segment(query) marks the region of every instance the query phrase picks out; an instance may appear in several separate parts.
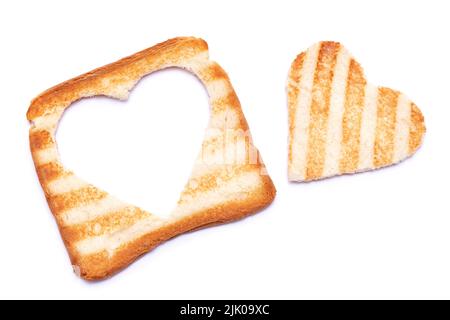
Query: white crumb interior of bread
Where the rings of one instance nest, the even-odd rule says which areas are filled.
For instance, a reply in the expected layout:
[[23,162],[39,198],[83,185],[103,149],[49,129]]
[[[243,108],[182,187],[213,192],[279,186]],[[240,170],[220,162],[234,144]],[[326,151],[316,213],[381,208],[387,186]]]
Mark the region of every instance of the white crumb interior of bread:
[[342,124],[344,109],[347,78],[348,76],[351,57],[348,51],[344,49],[341,49],[338,55],[335,68],[331,91],[327,129],[325,152],[325,160],[323,172],[323,176],[331,176],[339,173],[339,163],[341,150],[342,134]]
[[201,156],[198,160],[198,165],[203,167],[202,173],[212,172],[217,165],[246,165],[248,156],[250,156],[247,145],[245,136],[234,136],[234,134],[231,134],[227,137],[220,137],[226,146],[222,150],[218,149],[213,145],[206,145],[202,151]]
[[108,195],[106,197],[91,203],[84,205],[82,205],[64,212],[61,214],[61,218],[65,225],[67,226],[84,223],[93,220],[93,219],[107,215],[111,213],[117,212],[129,206],[129,205],[119,200],[112,196]]
[[[102,79],[102,84],[104,89],[105,95],[118,99],[123,100],[127,100],[132,89],[139,81],[142,77],[139,77],[135,79],[130,79],[129,81],[118,84],[110,85],[111,79],[108,78]],[[196,69],[200,69],[205,67],[204,59],[208,59],[208,50],[200,52],[178,66],[184,68],[195,71]],[[158,69],[163,69],[167,67],[166,65],[167,61],[166,62],[162,62]],[[93,92],[86,92],[85,95],[86,97],[98,94]],[[142,66],[146,69],[149,69],[144,73],[151,73],[151,66]]]
[[370,84],[366,84],[365,93],[364,106],[362,112],[360,135],[359,158],[358,169],[360,171],[369,169],[373,167],[373,159],[375,136],[376,132],[377,118],[377,108],[378,88]]
[[209,60],[209,55],[208,51],[203,51],[198,53],[198,54],[184,62],[180,67],[188,70],[193,73],[201,80],[201,74],[203,73],[213,66],[215,66],[217,63],[211,60]]
[[214,99],[221,99],[226,97],[230,92],[230,87],[228,83],[225,79],[217,79],[219,80],[215,80],[205,83],[205,85],[210,96],[210,97],[214,97]]
[[311,91],[314,79],[314,72],[317,62],[320,47],[317,43],[307,51],[304,64],[301,69],[301,79],[300,79],[298,100],[295,109],[294,132],[291,138],[290,144],[292,145],[292,162],[289,167],[289,180],[304,180],[305,174],[307,157],[308,133],[310,114],[310,109],[312,97]]
[[403,93],[399,97],[398,101],[396,117],[395,136],[394,146],[393,163],[398,162],[407,157],[408,156],[409,142],[409,133],[411,121],[411,102]]

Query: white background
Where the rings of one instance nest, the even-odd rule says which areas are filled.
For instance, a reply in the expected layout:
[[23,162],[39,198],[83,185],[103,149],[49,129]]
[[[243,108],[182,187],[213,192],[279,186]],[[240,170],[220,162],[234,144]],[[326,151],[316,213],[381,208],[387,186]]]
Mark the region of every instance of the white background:
[[[448,1],[312,1],[304,2],[200,1],[122,2],[2,1],[0,5],[0,86],[1,90],[0,123],[1,150],[0,163],[0,298],[351,298],[450,298],[450,256],[449,163],[450,113],[449,100],[450,48],[449,35],[450,25]],[[68,257],[36,177],[28,146],[28,124],[25,115],[31,99],[50,86],[170,38],[183,35],[202,37],[209,43],[211,57],[227,71],[237,92],[257,146],[261,152],[278,191],[275,201],[269,208],[245,220],[184,235],[165,243],[111,279],[94,284],[83,281],[73,274]],[[362,64],[370,82],[402,90],[421,108],[426,118],[427,132],[423,146],[415,156],[396,166],[374,172],[336,178],[305,184],[287,183],[287,114],[285,84],[289,65],[298,53],[320,39],[341,41]],[[138,86],[126,103],[98,97],[78,103],[64,117],[57,135],[63,161],[82,177],[120,197],[156,213],[164,213],[173,206],[186,179],[199,148],[208,117],[208,102],[203,86],[191,75],[175,69],[148,76]]]

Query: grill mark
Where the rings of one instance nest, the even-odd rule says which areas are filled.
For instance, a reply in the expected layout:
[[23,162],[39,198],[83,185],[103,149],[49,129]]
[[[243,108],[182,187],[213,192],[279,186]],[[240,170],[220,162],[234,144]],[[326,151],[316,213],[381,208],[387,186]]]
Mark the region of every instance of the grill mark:
[[419,108],[413,103],[411,105],[411,118],[410,122],[409,141],[409,155],[411,155],[418,149],[421,144],[424,134],[426,130],[424,122],[424,117]]
[[364,108],[365,90],[367,83],[360,65],[353,59],[350,61],[349,76],[347,79],[347,85],[342,126],[342,146],[340,160],[340,173],[353,172],[357,170],[359,161],[360,137],[362,114]]
[[59,215],[65,211],[91,203],[101,199],[107,196],[107,193],[100,190],[92,186],[87,187],[65,193],[52,196],[48,199],[52,211],[55,215]]
[[64,168],[60,163],[56,162],[50,162],[38,166],[36,169],[39,179],[41,182],[45,182],[47,184],[51,182],[64,176],[70,175],[71,173],[67,171],[66,172]]
[[375,137],[373,162],[375,167],[379,167],[388,165],[392,163],[394,148],[395,129],[396,119],[396,115],[399,92],[392,90],[392,89],[380,87],[378,90],[379,92],[377,104],[377,120],[376,135]]
[[329,112],[332,80],[334,75],[334,68],[337,60],[337,56],[341,46],[337,43],[331,42],[322,42],[320,48],[318,60],[316,67],[312,92],[312,102],[310,111],[309,134],[309,138],[307,152],[306,180],[311,180],[316,179],[321,177],[323,171],[325,159],[325,150],[326,136]]

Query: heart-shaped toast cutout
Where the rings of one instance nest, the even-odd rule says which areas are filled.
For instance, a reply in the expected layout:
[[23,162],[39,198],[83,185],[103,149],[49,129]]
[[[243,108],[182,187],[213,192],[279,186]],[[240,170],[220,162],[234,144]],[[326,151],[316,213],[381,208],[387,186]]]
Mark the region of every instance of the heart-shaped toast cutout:
[[162,217],[169,215],[175,207],[180,195],[189,177],[203,139],[209,116],[208,97],[201,82],[189,72],[178,68],[170,68],[153,73],[141,79],[131,92],[127,101],[121,101],[107,97],[94,97],[81,100],[71,105],[65,112],[59,124],[56,136],[62,163],[87,181],[121,199]]
[[288,167],[289,181],[309,181],[342,174],[353,173],[375,169],[394,164],[414,154],[421,144],[425,130],[424,119],[418,107],[400,92],[387,88],[374,86],[368,83],[359,64],[341,44],[334,42],[321,42],[312,46],[306,51],[297,56],[291,66],[287,85],[289,116],[289,146]]
[[[30,130],[30,146],[37,173],[51,210],[55,217],[76,272],[85,279],[102,279],[122,269],[141,255],[168,239],[184,232],[205,226],[239,219],[257,211],[271,203],[275,195],[275,189],[254,146],[238,99],[226,73],[217,63],[209,60],[207,42],[196,38],[175,38],[70,80],[48,90],[33,100],[26,116],[32,123]],[[87,97],[102,95],[125,100],[134,86],[144,75],[169,67],[177,67],[189,70],[203,82],[210,99],[210,118],[204,141],[190,178],[181,195],[176,208],[168,218],[162,218],[113,197],[106,192],[80,179],[72,172],[64,167],[60,160],[55,139],[55,132],[60,118],[67,107],[75,101]]]

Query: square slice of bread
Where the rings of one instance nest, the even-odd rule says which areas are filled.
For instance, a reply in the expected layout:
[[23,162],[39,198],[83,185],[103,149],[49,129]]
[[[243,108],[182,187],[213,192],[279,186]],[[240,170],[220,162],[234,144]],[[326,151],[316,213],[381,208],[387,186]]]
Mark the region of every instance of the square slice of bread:
[[[50,208],[57,222],[75,272],[85,280],[102,279],[117,272],[162,242],[187,231],[210,225],[236,220],[256,212],[270,204],[275,196],[275,188],[254,145],[238,99],[226,73],[217,63],[209,59],[207,43],[200,39],[188,37],[172,39],[113,63],[97,69],[60,84],[44,92],[33,100],[26,116],[31,123],[30,134],[30,147],[38,176]],[[190,178],[181,194],[175,210],[165,219],[120,200],[78,177],[61,163],[55,138],[58,122],[65,109],[78,99],[101,95],[126,100],[131,90],[143,76],[168,67],[179,67],[190,71],[200,79],[208,91],[211,107],[209,125]]]

